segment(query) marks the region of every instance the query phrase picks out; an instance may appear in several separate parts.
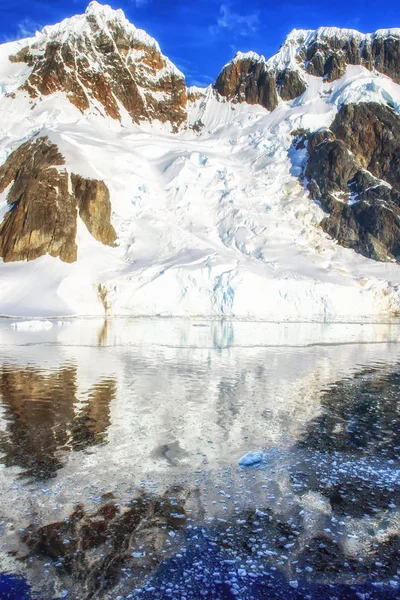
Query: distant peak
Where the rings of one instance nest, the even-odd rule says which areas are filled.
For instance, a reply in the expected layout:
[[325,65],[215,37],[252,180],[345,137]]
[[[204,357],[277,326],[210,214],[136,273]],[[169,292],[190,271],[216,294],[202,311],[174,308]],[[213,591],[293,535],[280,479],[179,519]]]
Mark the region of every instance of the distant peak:
[[95,0],[92,0],[88,5],[85,11],[85,15],[89,15],[100,16],[104,17],[108,19],[115,19],[116,17],[120,19],[125,19],[125,15],[122,9],[115,10],[110,6],[106,4],[101,4]]
[[290,32],[286,37],[284,43],[291,42],[302,43],[310,34],[314,33],[314,30],[298,29],[294,29],[290,31]]
[[299,45],[303,44],[307,45],[318,39],[326,40],[333,39],[341,40],[346,39],[351,39],[359,41],[376,37],[400,37],[400,28],[382,29],[376,31],[372,33],[368,33],[364,34],[357,30],[345,28],[323,26],[314,30],[298,29],[294,29],[286,36],[284,44],[294,43]]
[[235,55],[232,61],[233,62],[237,62],[245,60],[250,60],[256,62],[261,61],[265,61],[264,57],[253,51],[244,52],[238,51]]

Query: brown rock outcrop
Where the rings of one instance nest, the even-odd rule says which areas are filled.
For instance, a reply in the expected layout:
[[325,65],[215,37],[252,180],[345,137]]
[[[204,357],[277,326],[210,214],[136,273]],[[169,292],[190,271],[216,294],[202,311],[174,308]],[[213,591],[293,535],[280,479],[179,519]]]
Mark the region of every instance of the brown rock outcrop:
[[23,260],[32,260],[47,253],[66,262],[74,262],[77,258],[76,234],[77,228],[76,201],[69,192],[69,175],[63,167],[64,159],[55,146],[45,139],[40,138],[33,142],[27,142],[10,155],[7,161],[0,169],[0,190],[3,191],[12,183],[7,200],[11,207],[0,226],[0,255],[5,262]]
[[391,185],[400,188],[400,119],[392,110],[380,104],[374,103],[361,103],[359,104],[349,104],[342,107],[331,126],[331,130],[337,138],[343,140],[351,152],[355,155],[361,166],[370,171],[376,177],[387,180]]
[[297,148],[305,144],[309,153],[304,173],[312,197],[319,201],[328,214],[321,222],[321,227],[343,246],[351,248],[368,257],[381,261],[398,259],[400,254],[400,118],[390,109],[375,103],[343,106],[337,115],[330,130],[318,131],[296,139]]
[[46,138],[39,138],[24,144],[11,154],[0,170],[0,192],[10,186],[7,198],[10,208],[0,226],[0,255],[5,262],[35,259],[46,254],[59,258],[65,262],[74,262],[77,258],[77,249],[76,240],[78,211],[91,234],[99,241],[111,246],[117,237],[110,222],[111,208],[108,189],[102,181],[85,179],[77,175],[70,175],[64,166],[65,162],[57,147]]
[[330,28],[322,28],[315,32],[313,39],[309,42],[303,45],[302,57],[304,61],[303,65],[309,74],[321,77],[325,77],[327,81],[333,81],[341,77],[344,73],[347,65],[362,65],[371,70],[374,69],[390,77],[396,82],[400,83],[400,33],[388,31],[378,31],[373,34],[364,35],[357,32]]
[[376,70],[392,78],[396,83],[400,83],[400,35],[390,35],[385,37],[375,34],[372,41],[371,48],[371,56],[373,64]]
[[87,179],[73,173],[71,177],[73,192],[79,211],[79,215],[94,238],[106,245],[112,246],[116,239],[116,233],[110,221],[111,217],[111,206],[109,192],[108,188],[103,181]]
[[400,83],[400,29],[380,30],[372,34],[365,34],[352,30],[322,27],[314,31],[302,30],[293,30],[287,37],[284,43],[276,55],[266,62],[267,68],[275,73],[279,96],[284,100],[291,100],[302,94],[307,86],[303,73],[323,78],[328,82],[335,81],[343,76],[348,65],[361,65],[370,70],[375,70],[392,78],[396,83]]
[[49,35],[43,33],[32,45],[25,47],[9,59],[14,62],[24,62],[34,68],[23,87],[34,98],[40,95],[48,95],[58,91],[65,92],[69,100],[82,112],[88,109],[94,101],[102,105],[106,114],[115,119],[121,119],[119,103],[126,109],[133,121],[152,120],[169,121],[175,130],[186,120],[186,87],[183,75],[162,55],[156,42],[146,35],[135,35],[136,30],[117,12],[98,5],[92,10],[90,5],[85,15],[81,15],[82,27],[75,29],[72,23],[69,36],[61,30]]
[[305,82],[300,75],[298,71],[293,70],[289,69],[285,69],[284,71],[280,72],[277,78],[277,83],[279,95],[284,101],[292,100],[304,93],[307,88],[307,86]]
[[231,62],[226,65],[217,78],[214,85],[219,94],[234,102],[246,102],[250,104],[259,104],[268,110],[272,110],[278,105],[278,100],[275,76],[273,72],[268,69],[264,61],[253,57],[247,57],[244,54],[242,58],[236,58]]

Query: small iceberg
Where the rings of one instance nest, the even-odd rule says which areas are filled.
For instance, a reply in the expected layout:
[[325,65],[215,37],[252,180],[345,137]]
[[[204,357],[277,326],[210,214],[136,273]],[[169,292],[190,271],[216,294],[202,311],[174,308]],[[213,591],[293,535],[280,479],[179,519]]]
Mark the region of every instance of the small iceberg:
[[22,321],[11,323],[10,327],[19,331],[31,331],[35,332],[40,331],[48,331],[53,327],[53,323],[47,320],[43,321],[44,320],[32,320],[28,321]]
[[252,452],[250,451],[241,458],[238,462],[239,466],[250,466],[255,465],[261,463],[264,457],[264,456],[263,452]]

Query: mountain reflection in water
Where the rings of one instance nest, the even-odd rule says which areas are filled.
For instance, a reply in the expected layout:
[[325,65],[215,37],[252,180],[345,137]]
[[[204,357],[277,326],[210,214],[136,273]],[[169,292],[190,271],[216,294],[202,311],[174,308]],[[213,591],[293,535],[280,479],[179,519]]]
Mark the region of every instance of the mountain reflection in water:
[[22,368],[11,365],[3,364],[0,371],[0,395],[2,399],[3,417],[6,427],[5,431],[0,432],[0,452],[4,453],[3,458],[5,466],[19,466],[22,470],[22,475],[31,476],[39,480],[55,477],[57,470],[61,468],[63,463],[63,453],[73,450],[81,450],[104,441],[107,428],[110,424],[109,406],[116,393],[116,382],[110,379],[106,379],[93,386],[83,401],[79,401],[77,391],[77,367],[63,367],[54,373],[46,374],[33,368]]
[[[106,324],[91,320],[36,333],[11,331],[6,321],[0,321],[0,340],[3,359],[0,364],[0,570],[24,579],[39,599],[66,598],[110,600],[129,598],[238,598],[243,600],[271,598],[399,598],[400,552],[400,430],[399,325],[209,323],[195,328],[190,322],[109,320]],[[253,450],[264,452],[263,462],[253,468],[238,467],[240,456]]]

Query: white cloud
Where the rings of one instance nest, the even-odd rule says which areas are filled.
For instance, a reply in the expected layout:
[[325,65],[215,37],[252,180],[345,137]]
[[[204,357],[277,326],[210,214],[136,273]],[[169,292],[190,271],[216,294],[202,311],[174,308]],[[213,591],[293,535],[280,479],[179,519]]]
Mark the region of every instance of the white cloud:
[[223,30],[231,30],[242,36],[247,36],[257,32],[259,24],[259,13],[257,12],[241,15],[231,10],[230,4],[224,3],[220,7],[219,16],[216,25],[214,25],[209,29],[214,33]]
[[23,38],[30,37],[34,35],[36,31],[40,30],[43,27],[38,23],[29,18],[25,18],[18,24],[17,33],[17,38]]

